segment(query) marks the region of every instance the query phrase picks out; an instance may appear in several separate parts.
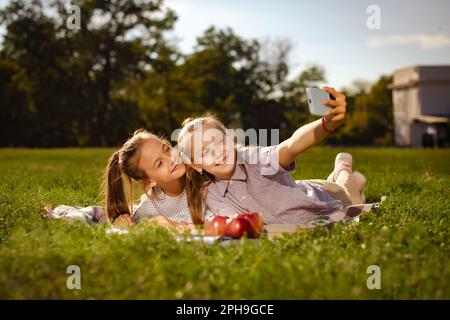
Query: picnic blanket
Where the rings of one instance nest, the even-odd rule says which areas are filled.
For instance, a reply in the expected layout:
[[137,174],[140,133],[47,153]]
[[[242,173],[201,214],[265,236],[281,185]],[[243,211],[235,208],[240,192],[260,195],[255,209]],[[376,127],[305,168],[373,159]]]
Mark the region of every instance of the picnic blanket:
[[379,202],[374,203],[353,205],[346,207],[344,212],[336,212],[331,214],[331,215],[314,220],[307,224],[274,224],[264,225],[267,232],[267,236],[270,238],[281,235],[285,233],[291,233],[311,231],[319,227],[331,228],[334,224],[345,224],[351,222],[359,222],[360,218],[364,213],[373,212],[377,210],[386,198],[384,195]]
[[[271,239],[284,234],[289,234],[301,232],[308,232],[321,227],[330,228],[337,223],[344,224],[351,222],[358,222],[362,214],[375,211],[379,208],[381,204],[386,198],[384,195],[379,202],[374,203],[353,205],[346,207],[344,212],[337,212],[330,215],[325,218],[316,219],[307,224],[268,224],[264,225],[264,232],[262,236]],[[207,236],[193,235],[189,237],[177,237],[177,240],[190,241],[201,241],[208,244],[219,243],[224,246],[239,243],[240,239],[233,239],[229,237],[217,237]],[[259,239],[246,239],[246,241],[256,241]]]
[[108,221],[106,214],[103,207],[99,206],[93,206],[83,207],[77,206],[59,205],[52,210],[48,205],[44,209],[45,213],[44,214],[45,218],[63,219],[67,221],[76,221],[85,222],[89,224],[102,223],[107,223]]
[[[331,228],[334,224],[339,223],[344,224],[350,222],[358,222],[361,215],[376,210],[386,198],[384,195],[379,202],[374,203],[353,205],[346,207],[343,212],[335,212],[329,215],[321,217],[312,221],[307,224],[266,224],[263,236],[267,236],[270,239],[285,233],[290,233],[311,231],[316,228],[321,227]],[[53,209],[48,207],[45,211],[46,218],[61,219],[68,221],[78,221],[90,224],[103,223],[109,223],[103,207],[97,206],[90,206],[86,207],[62,205],[59,205]],[[205,236],[193,234],[189,237],[177,237],[178,240],[189,241],[202,241],[206,243],[213,243],[220,242],[226,245],[230,241],[237,241],[227,237],[217,237]],[[128,230],[111,227],[105,230],[109,234],[128,234]]]

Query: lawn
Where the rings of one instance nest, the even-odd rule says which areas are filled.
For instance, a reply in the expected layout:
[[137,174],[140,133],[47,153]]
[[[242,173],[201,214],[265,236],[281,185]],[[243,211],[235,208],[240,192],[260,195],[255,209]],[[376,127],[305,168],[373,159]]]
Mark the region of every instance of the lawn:
[[[377,212],[365,215],[360,222],[312,232],[280,237],[275,240],[243,241],[237,245],[228,247],[188,242],[179,242],[164,229],[148,226],[136,226],[129,235],[106,235],[104,226],[89,226],[81,224],[65,224],[60,221],[48,221],[41,218],[40,210],[45,203],[86,206],[103,203],[99,194],[101,172],[112,149],[0,149],[0,299],[11,299],[244,299],[450,299],[450,252],[449,248],[450,204],[450,150],[434,150],[315,147],[298,159],[295,179],[325,178],[331,170],[335,155],[340,151],[351,152],[354,157],[354,168],[364,173],[368,179],[366,195],[369,202],[378,201],[384,194],[388,198]],[[81,290],[68,290],[66,283],[69,274],[65,272],[69,265],[79,265],[81,272]],[[367,267],[375,264],[381,269],[381,289],[369,290],[366,284],[368,276]]]

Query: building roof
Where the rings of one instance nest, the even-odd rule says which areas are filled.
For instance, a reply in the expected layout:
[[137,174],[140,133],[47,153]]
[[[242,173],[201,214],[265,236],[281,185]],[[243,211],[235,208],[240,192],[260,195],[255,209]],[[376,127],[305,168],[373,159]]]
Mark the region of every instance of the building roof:
[[440,123],[448,123],[449,119],[448,117],[441,117],[426,115],[418,115],[413,118],[413,121],[418,122],[433,124]]
[[394,82],[388,85],[388,89],[398,89],[416,86],[420,83],[421,84],[435,84],[450,83],[450,65],[436,65],[432,66],[420,65],[416,65],[394,71],[393,81]]

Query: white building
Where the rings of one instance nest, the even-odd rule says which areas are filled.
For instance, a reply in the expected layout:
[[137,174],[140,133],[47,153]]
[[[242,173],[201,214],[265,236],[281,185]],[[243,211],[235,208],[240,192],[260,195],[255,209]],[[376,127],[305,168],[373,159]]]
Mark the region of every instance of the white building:
[[395,145],[406,146],[420,147],[427,146],[449,146],[449,133],[450,101],[450,66],[413,66],[406,68],[400,69],[394,72],[393,81],[390,87],[393,93],[393,112],[395,131]]

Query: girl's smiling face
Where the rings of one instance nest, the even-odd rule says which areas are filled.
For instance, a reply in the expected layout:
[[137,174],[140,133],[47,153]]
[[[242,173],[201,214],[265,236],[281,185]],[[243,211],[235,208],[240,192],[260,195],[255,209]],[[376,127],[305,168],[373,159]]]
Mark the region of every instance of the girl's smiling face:
[[206,123],[196,128],[196,129],[191,136],[191,156],[192,162],[191,166],[198,171],[204,170],[216,177],[220,179],[226,180],[230,179],[234,171],[236,162],[236,152],[234,147],[234,143],[232,135],[228,135],[211,124]]
[[162,187],[167,184],[172,182],[184,176],[186,172],[186,167],[184,163],[182,163],[177,150],[161,140],[156,138],[150,138],[143,143],[140,149],[140,156],[138,166],[145,171],[150,180]]

